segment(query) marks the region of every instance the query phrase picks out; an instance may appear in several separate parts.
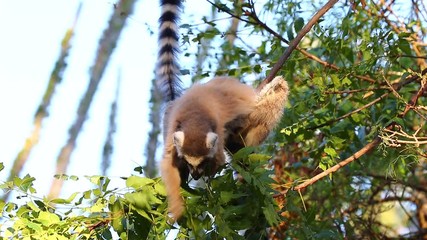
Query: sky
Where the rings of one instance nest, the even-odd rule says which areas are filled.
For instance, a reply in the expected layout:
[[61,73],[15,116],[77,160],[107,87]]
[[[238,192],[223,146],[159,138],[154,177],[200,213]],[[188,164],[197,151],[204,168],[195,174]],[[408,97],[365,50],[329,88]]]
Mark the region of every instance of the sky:
[[[150,88],[157,52],[157,38],[156,31],[159,12],[158,1],[148,0],[139,0],[135,6],[134,11],[121,35],[118,45],[111,59],[91,106],[88,118],[78,139],[76,148],[72,155],[67,174],[80,176],[100,174],[100,164],[102,157],[102,150],[106,136],[111,103],[114,98],[119,70],[121,74],[120,96],[118,105],[117,130],[114,139],[114,149],[111,165],[107,175],[113,179],[112,184],[124,185],[124,181],[119,178],[134,173],[133,169],[145,163],[145,151],[146,137],[152,126],[148,124]],[[35,1],[29,0],[0,0],[0,107],[1,111],[0,124],[0,162],[4,163],[5,169],[0,172],[0,182],[6,180],[13,161],[33,127],[32,122],[37,107],[41,100],[54,64],[60,54],[60,44],[65,32],[72,24],[80,1],[50,0]],[[56,159],[68,136],[68,130],[75,118],[78,103],[87,86],[89,79],[89,68],[93,62],[100,37],[114,8],[115,2],[108,0],[84,1],[73,39],[71,53],[67,60],[68,64],[62,83],[58,86],[49,110],[49,117],[44,120],[39,143],[33,150],[21,174],[29,174],[36,178],[35,185],[39,197],[47,194],[55,171]],[[88,181],[81,180],[77,182],[67,181],[64,186],[63,195],[67,196],[73,192],[89,190],[81,187]],[[188,0],[187,4],[201,0]]]

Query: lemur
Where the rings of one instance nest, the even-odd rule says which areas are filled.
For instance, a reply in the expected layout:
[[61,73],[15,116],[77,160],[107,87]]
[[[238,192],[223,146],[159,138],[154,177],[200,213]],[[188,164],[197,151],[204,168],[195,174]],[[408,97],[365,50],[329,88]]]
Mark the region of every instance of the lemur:
[[175,221],[183,214],[184,204],[180,191],[180,186],[188,180],[189,175],[196,180],[203,176],[214,176],[219,168],[225,164],[225,151],[227,150],[233,153],[245,146],[255,146],[260,144],[277,124],[282,116],[284,105],[287,100],[289,90],[286,81],[281,77],[277,77],[259,92],[236,79],[228,77],[216,77],[204,84],[196,83],[181,96],[181,82],[178,76],[179,68],[176,57],[178,50],[178,20],[182,5],[181,0],[160,0],[161,10],[159,33],[159,46],[158,61],[156,69],[156,82],[165,98],[166,108],[163,120],[163,127],[164,145],[163,158],[160,165],[161,175],[165,185],[167,193],[169,211]]

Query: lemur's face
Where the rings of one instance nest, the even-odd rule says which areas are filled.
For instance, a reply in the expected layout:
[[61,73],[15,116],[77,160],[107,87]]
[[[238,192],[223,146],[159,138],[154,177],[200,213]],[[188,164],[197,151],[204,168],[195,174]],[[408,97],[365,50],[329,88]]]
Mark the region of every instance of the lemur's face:
[[183,159],[184,159],[191,175],[194,180],[198,180],[200,177],[205,176],[212,175],[212,172],[216,170],[215,161],[215,159],[210,157],[195,157],[187,155],[183,155]]
[[183,131],[176,131],[174,134],[174,145],[176,149],[178,157],[182,158],[186,163],[188,167],[190,173],[193,179],[197,180],[201,177],[207,175],[212,175],[216,168],[215,154],[216,154],[218,146],[218,135],[213,132],[208,132],[203,138],[198,141],[196,139],[185,141],[185,135]]

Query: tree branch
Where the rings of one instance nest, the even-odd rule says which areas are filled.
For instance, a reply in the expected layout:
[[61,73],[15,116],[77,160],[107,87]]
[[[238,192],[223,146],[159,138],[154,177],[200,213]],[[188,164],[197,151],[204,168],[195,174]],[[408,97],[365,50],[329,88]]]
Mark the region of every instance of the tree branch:
[[322,178],[334,172],[335,172],[346,165],[359,158],[373,149],[377,146],[378,146],[381,141],[382,140],[378,137],[377,136],[374,140],[366,145],[361,149],[348,158],[340,162],[334,166],[321,173],[317,175],[305,182],[297,186],[292,190],[296,190],[298,191],[316,182]]
[[318,21],[328,10],[334,6],[334,4],[338,2],[338,0],[330,0],[319,10],[301,30],[297,35],[291,42],[288,47],[280,58],[276,63],[271,70],[269,75],[261,82],[260,86],[258,86],[258,89],[262,89],[267,83],[271,82],[278,72],[281,69],[285,62],[290,56],[293,51],[297,46],[305,35],[310,31],[314,24],[318,22]]
[[[68,166],[73,151],[74,151],[77,141],[79,135],[87,118],[87,115],[93,99],[108,63],[124,27],[129,15],[132,13],[133,7],[136,0],[130,0],[128,1],[119,1],[119,2],[110,19],[108,25],[104,31],[102,37],[99,42],[97,52],[93,66],[91,67],[90,74],[89,84],[79,104],[77,111],[77,116],[69,130],[69,136],[65,144],[62,148],[57,158],[56,174],[65,174]],[[58,197],[63,184],[63,181],[59,179],[53,179],[48,196],[49,199],[53,199]]]
[[[290,45],[290,42],[259,19],[252,5],[251,12],[246,11],[246,15],[252,18],[255,21],[249,21],[233,13],[229,9],[214,3],[209,0],[207,0],[210,4],[219,10],[224,12],[228,14],[232,17],[240,20],[247,23],[260,26],[269,33],[283,42]],[[295,49],[308,58],[313,60],[317,62],[325,67],[336,71],[340,71],[340,67],[322,60],[318,57],[301,48],[297,46],[301,39],[296,42],[294,38],[295,48],[293,49],[288,49],[289,53],[285,53],[282,55],[288,55],[283,61],[280,65],[278,61],[275,66],[279,66],[278,69],[282,67],[287,58],[289,58],[291,52]],[[373,83],[376,81],[368,76],[350,74],[356,78]],[[267,82],[261,84],[258,88],[259,91]],[[327,3],[321,10],[329,4]],[[277,74],[277,70],[276,72],[272,78]],[[312,25],[315,23],[314,19]],[[303,28],[300,32],[302,33]],[[303,35],[300,36],[302,39]],[[326,8],[325,12],[328,10]],[[311,22],[310,21],[306,26]]]

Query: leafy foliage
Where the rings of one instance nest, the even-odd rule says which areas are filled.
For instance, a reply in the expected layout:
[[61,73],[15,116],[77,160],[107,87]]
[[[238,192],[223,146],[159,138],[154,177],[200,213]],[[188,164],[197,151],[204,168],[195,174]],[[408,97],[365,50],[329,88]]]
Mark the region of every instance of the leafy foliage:
[[[122,239],[153,239],[166,238],[167,234],[173,227],[167,214],[166,193],[164,186],[159,178],[153,179],[137,176],[131,176],[125,179],[126,188],[122,190],[108,188],[111,179],[103,176],[88,176],[84,178],[94,184],[94,188],[83,192],[76,192],[66,199],[61,198],[49,200],[34,198],[35,190],[33,186],[34,179],[28,175],[21,179],[17,177],[11,182],[7,182],[1,186],[3,190],[9,191],[13,190],[19,192],[17,199],[24,200],[24,203],[1,202],[4,231],[2,235],[6,238],[18,239],[112,239],[116,234]],[[223,174],[208,180],[206,188],[185,192],[187,200],[187,217],[181,220],[178,236],[196,238],[258,239],[266,234],[265,227],[277,224],[280,220],[272,196],[273,191],[269,185],[272,180],[268,175],[272,172],[261,166],[268,164],[264,155],[249,155],[251,148],[243,150],[236,155],[236,161],[231,166],[240,172],[242,179],[236,182],[232,168],[225,169]],[[82,181],[76,176],[60,175],[56,178],[73,181]],[[244,236],[239,235],[239,230],[247,230]]]

